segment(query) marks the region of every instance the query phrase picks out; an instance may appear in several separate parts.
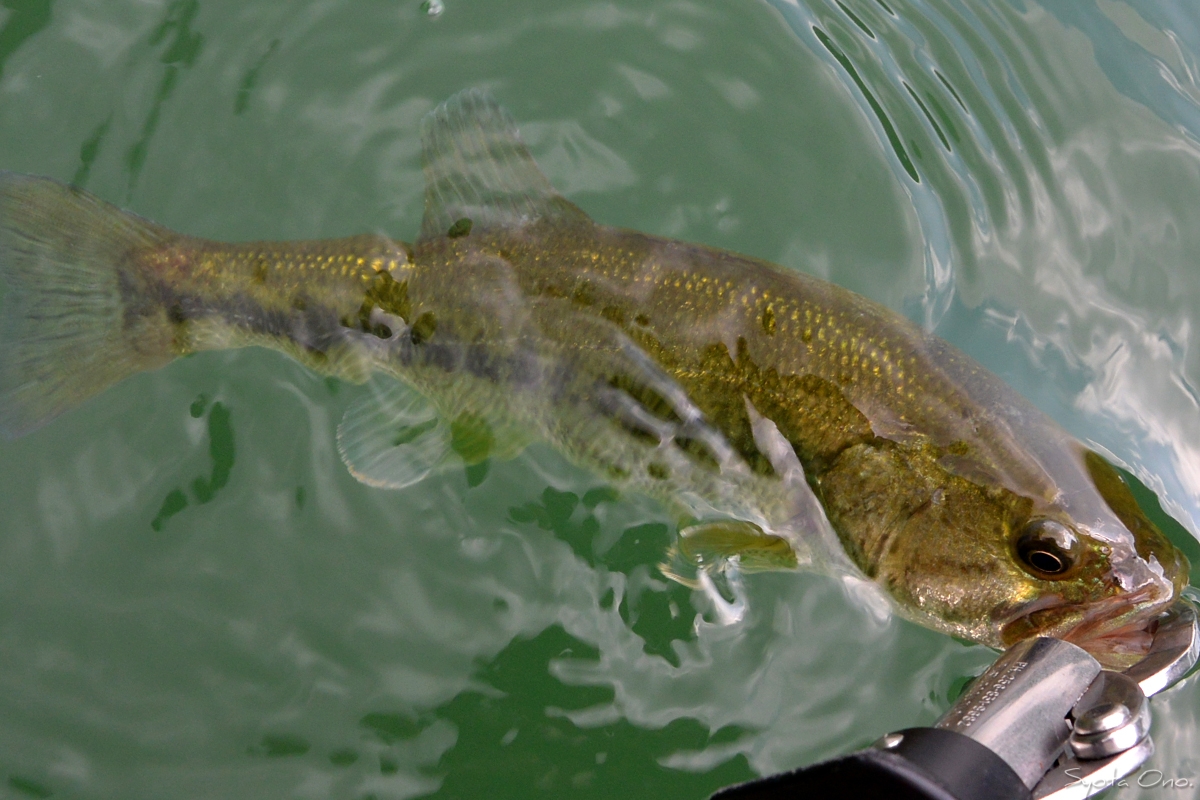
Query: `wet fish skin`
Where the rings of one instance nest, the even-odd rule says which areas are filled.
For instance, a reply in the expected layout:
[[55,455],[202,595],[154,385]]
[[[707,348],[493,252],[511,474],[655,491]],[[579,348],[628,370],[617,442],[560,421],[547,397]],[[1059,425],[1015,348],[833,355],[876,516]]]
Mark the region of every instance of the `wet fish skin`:
[[[455,293],[445,281],[463,260],[494,260],[506,265],[512,293],[524,299],[553,298],[571,315],[605,320],[652,357],[742,457],[762,487],[780,484],[752,431],[751,407],[772,421],[796,453],[806,478],[854,565],[885,588],[905,615],[930,627],[999,647],[1030,633],[1026,612],[1053,595],[1052,607],[1039,607],[1038,630],[1063,634],[1095,618],[1082,609],[1127,598],[1132,582],[1146,595],[1089,632],[1096,637],[1170,602],[1187,580],[1187,561],[1143,515],[1116,472],[971,359],[882,306],[830,284],[744,256],[602,226],[533,225],[465,240],[440,239],[417,245],[411,275],[413,313],[437,316],[440,336],[459,336]],[[1052,518],[1080,531],[1077,564],[1065,578],[1032,575],[1017,559],[1013,540],[1030,521]],[[787,527],[788,498],[760,490],[759,507],[768,524]],[[1071,512],[1108,532],[1108,538],[1093,538]],[[1061,456],[1050,464],[1020,433]],[[585,451],[584,444],[561,438],[558,445],[567,452]],[[655,481],[627,477],[643,491],[656,494]],[[428,292],[422,291],[424,271],[437,276]],[[1114,663],[1129,654],[1104,653]],[[1163,574],[1147,566],[1152,555]]]
[[[383,371],[420,390],[451,425],[443,437],[464,460],[510,455],[530,440],[546,440],[619,486],[659,497],[687,527],[708,520],[745,526],[726,539],[771,561],[782,538],[798,563],[866,576],[884,588],[902,614],[935,629],[999,647],[1038,632],[1073,638],[1112,666],[1127,663],[1145,650],[1149,620],[1173,600],[1187,580],[1187,561],[1143,515],[1116,472],[975,362],[883,306],[832,285],[746,256],[595,224],[551,188],[525,151],[506,116],[485,97],[468,92],[435,111],[426,136],[427,208],[421,236],[413,245],[374,235],[327,241],[223,244],[177,234],[54,181],[0,174],[0,277],[8,287],[0,330],[0,430],[10,436],[24,434],[124,377],[197,350],[256,345],[280,349],[316,370],[360,381]],[[402,431],[365,431],[394,438],[394,446],[371,449],[372,465],[342,447],[352,472],[376,485],[406,485],[367,473],[436,427],[419,420]],[[1055,530],[1068,565],[1059,575],[1032,568],[1024,549],[1032,532]],[[696,544],[721,538],[712,526]]]
[[149,308],[165,314],[176,356],[204,350],[259,344],[284,351],[316,370],[362,381],[370,369],[347,344],[346,329],[370,330],[369,311],[382,274],[400,269],[409,259],[408,246],[382,236],[366,235],[319,241],[220,243],[171,233],[158,246],[130,254],[123,274],[130,276],[122,298],[128,308],[150,301]]
[[[1013,559],[1012,538],[1032,518],[1066,515],[1054,503],[1061,490],[1028,452],[962,388],[961,373],[1010,404],[1025,405],[976,365],[892,312],[839,288],[734,254],[600,226],[532,225],[408,245],[377,237],[306,243],[219,245],[183,238],[147,256],[137,269],[164,277],[158,294],[174,311],[179,351],[257,342],[284,349],[317,369],[360,378],[375,367],[414,380],[429,394],[505,394],[538,411],[518,420],[617,481],[671,501],[683,482],[668,476],[634,476],[635,467],[596,459],[584,440],[544,424],[556,411],[530,395],[556,392],[514,369],[523,351],[557,362],[587,358],[589,339],[556,338],[543,327],[514,319],[535,303],[552,303],[563,316],[609,325],[640,347],[677,383],[750,468],[763,521],[786,526],[790,500],[754,437],[748,404],[774,422],[788,441],[851,561],[868,577],[881,583],[909,617],[941,630],[998,646],[1006,645],[1005,630],[1028,604],[1053,591],[1067,610],[1121,595],[1104,542],[1094,542],[1081,554],[1076,580],[1038,580]],[[1166,566],[1172,582],[1153,599],[1157,606],[1186,580],[1185,563],[1134,504],[1125,502],[1121,513],[1137,524],[1139,547]],[[393,319],[424,320],[424,333],[408,325],[406,359],[371,363],[355,342],[394,336],[371,326],[371,308]],[[1119,487],[1110,480],[1098,498],[1108,506],[1120,506]],[[685,445],[698,462],[713,467],[717,458]],[[604,417],[620,436],[629,427]],[[704,488],[691,483],[682,489],[702,494]],[[969,478],[990,475],[991,484]]]

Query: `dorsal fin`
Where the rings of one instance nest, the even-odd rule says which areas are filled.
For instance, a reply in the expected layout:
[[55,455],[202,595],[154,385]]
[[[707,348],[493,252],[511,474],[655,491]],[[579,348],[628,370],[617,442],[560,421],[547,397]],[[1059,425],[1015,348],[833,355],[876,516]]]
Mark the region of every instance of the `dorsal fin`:
[[556,191],[537,165],[521,140],[509,114],[485,90],[473,88],[454,95],[425,118],[421,129],[425,182],[425,208],[420,239],[445,236],[455,227],[454,235],[463,235],[471,230],[506,225],[517,225],[540,218],[580,222],[590,221],[586,214]]

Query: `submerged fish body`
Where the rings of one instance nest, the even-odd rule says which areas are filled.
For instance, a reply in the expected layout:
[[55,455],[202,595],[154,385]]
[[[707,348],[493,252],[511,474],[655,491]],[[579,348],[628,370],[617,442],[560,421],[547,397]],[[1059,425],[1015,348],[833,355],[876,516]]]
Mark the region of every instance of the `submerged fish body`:
[[1145,518],[1117,472],[968,357],[882,306],[830,284],[744,256],[599,225],[555,192],[524,149],[508,117],[483,93],[458,94],[431,115],[425,127],[426,219],[414,245],[375,235],[314,242],[222,244],[176,234],[53,181],[16,175],[0,177],[0,275],[8,286],[0,340],[0,428],[10,436],[25,433],[132,372],[157,367],[188,351],[259,344],[282,350],[318,370],[361,382],[380,372],[399,381],[372,381],[369,397],[346,414],[338,442],[350,470],[368,484],[396,487],[414,483],[454,455],[467,463],[515,454],[529,441],[547,441],[619,486],[656,496],[682,523],[676,558],[709,577],[722,567],[750,569],[805,565],[863,576],[881,585],[904,615],[930,627],[998,647],[1040,633],[1071,638],[1111,665],[1128,663],[1144,652],[1156,614],[1170,604],[1187,580],[1187,562]]

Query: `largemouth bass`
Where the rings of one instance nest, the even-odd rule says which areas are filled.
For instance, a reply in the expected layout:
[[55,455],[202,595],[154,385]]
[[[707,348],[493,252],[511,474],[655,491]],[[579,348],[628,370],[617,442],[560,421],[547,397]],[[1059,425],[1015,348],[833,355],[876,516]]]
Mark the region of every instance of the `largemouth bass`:
[[411,485],[442,464],[511,456],[531,441],[546,441],[616,485],[661,499],[680,520],[679,540],[663,571],[701,584],[738,570],[811,566],[875,581],[904,616],[938,630],[1000,648],[1038,633],[1068,638],[1111,666],[1128,665],[1145,653],[1156,617],[1187,583],[1187,562],[1144,515],[1115,469],[961,352],[872,301],[830,284],[745,256],[600,225],[554,190],[524,147],[510,118],[488,95],[472,89],[439,106],[424,122],[425,216],[414,244],[374,234],[326,241],[220,243],[178,234],[50,179],[6,173],[0,179],[0,275],[7,287],[0,333],[0,430],[9,437],[23,435],[129,375],[205,349],[261,345],[283,351],[316,370],[373,386],[365,400],[349,410],[338,431],[339,448],[352,473],[369,484],[392,487]]

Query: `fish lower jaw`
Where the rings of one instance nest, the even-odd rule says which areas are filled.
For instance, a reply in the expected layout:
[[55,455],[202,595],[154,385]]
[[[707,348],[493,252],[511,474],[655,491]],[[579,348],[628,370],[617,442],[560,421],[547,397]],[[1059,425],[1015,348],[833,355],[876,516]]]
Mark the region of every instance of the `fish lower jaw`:
[[1108,616],[1086,621],[1075,630],[1062,638],[1086,650],[1108,669],[1125,669],[1144,658],[1150,650],[1162,614],[1176,598],[1173,593],[1161,595],[1155,592],[1155,597],[1146,599],[1131,609],[1126,605],[1124,613],[1118,611]]
[[1144,620],[1119,628],[1099,636],[1086,636],[1076,637],[1068,635],[1064,639],[1087,651],[1106,669],[1117,670],[1125,670],[1142,660],[1148,654],[1153,642],[1153,620]]
[[1162,592],[1152,585],[1139,592],[1112,597],[1082,608],[1054,608],[1041,610],[1021,616],[1003,627],[1001,636],[1006,647],[1024,639],[1040,636],[1059,638],[1084,649],[1108,669],[1123,670],[1144,658],[1152,644],[1160,615],[1174,600],[1174,592]]

